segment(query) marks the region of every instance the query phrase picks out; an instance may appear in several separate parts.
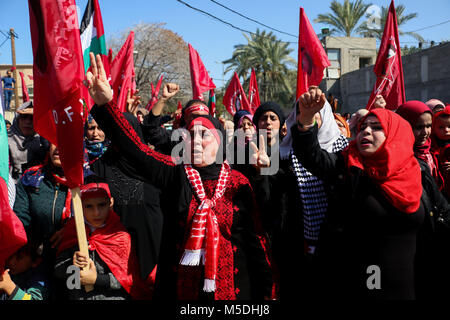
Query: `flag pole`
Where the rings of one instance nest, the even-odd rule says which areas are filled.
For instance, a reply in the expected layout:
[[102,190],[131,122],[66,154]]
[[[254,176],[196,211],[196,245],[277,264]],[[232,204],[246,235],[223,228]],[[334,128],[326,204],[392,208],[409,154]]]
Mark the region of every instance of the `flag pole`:
[[[89,257],[88,246],[85,227],[81,198],[80,187],[75,188],[71,189],[73,205],[76,230],[79,248],[79,251],[85,256]],[[95,287],[92,285],[85,285],[85,291],[88,292],[92,291]],[[88,267],[83,268],[85,271]]]

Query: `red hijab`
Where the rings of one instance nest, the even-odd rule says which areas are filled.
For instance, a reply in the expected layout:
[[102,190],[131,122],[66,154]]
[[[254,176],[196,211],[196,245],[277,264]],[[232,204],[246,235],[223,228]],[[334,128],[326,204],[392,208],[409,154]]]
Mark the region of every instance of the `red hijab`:
[[422,194],[421,173],[420,167],[418,162],[414,156],[413,147],[415,140],[411,127],[407,121],[397,114],[389,110],[383,109],[374,109],[361,120],[360,124],[364,123],[368,116],[376,116],[379,120],[386,136],[386,140],[374,154],[370,157],[364,157],[360,154],[356,144],[356,140],[351,142],[345,153],[346,161],[348,168],[354,166],[362,169],[381,190],[391,204],[396,208],[401,211],[409,214],[417,211],[420,205],[420,199]]
[[[432,143],[431,136],[422,146],[414,145],[414,153],[417,158],[421,159],[427,163],[434,178],[439,186],[443,186],[443,180],[441,175],[437,167],[438,161],[435,156],[431,151]],[[396,112],[411,124],[412,127],[414,127],[419,117],[424,113],[428,113],[433,116],[431,109],[425,103],[418,101],[408,101],[399,107]]]
[[[90,234],[86,225],[86,233],[88,236],[89,250],[95,250],[106,264],[125,290],[131,295],[133,299],[151,299],[151,292],[148,285],[140,278],[139,273],[137,258],[131,244],[131,237],[121,222],[119,216],[112,211],[110,211],[104,226],[96,229]],[[57,256],[64,250],[72,247],[78,244],[75,223],[75,219],[70,219],[64,229],[62,241],[58,248]]]
[[[410,123],[411,127],[415,128],[414,127],[419,117],[423,114],[427,112],[432,116],[433,115],[431,109],[424,103],[420,101],[416,101],[412,100],[414,101],[409,101],[403,104],[397,109],[396,113],[406,120]],[[431,141],[430,137],[425,144],[421,146],[414,145],[414,152],[417,157],[427,161],[426,153],[430,153]]]

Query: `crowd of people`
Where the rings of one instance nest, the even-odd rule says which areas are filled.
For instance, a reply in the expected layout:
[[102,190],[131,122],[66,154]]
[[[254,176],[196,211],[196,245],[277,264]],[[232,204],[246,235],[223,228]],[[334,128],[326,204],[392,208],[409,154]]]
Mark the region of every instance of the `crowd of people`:
[[[90,94],[95,103],[85,123],[85,142],[84,183],[80,188],[89,252],[88,257],[79,250],[71,198],[57,147],[38,135],[33,128],[33,105],[31,101],[18,108],[8,134],[10,154],[10,204],[27,232],[28,243],[9,258],[0,280],[0,299],[19,300],[220,300],[238,300],[359,299],[378,299],[399,300],[449,298],[450,269],[450,106],[436,99],[425,102],[409,101],[399,106],[387,106],[382,96],[378,96],[372,110],[360,109],[352,115],[336,113],[336,100],[313,85],[296,102],[287,116],[276,102],[263,102],[254,113],[239,109],[230,121],[212,116],[205,100],[189,100],[180,111],[167,118],[162,115],[166,102],[179,92],[178,84],[166,83],[161,96],[150,112],[141,107],[138,93],[128,95],[127,112],[122,113],[115,105],[101,59],[91,54],[91,70],[87,74]],[[172,130],[167,130],[162,124],[172,120]]]

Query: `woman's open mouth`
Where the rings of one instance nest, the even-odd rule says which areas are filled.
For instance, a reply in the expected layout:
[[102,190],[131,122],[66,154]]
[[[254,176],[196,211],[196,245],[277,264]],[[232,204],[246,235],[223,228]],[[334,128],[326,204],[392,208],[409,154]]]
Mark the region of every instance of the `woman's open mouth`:
[[361,147],[368,147],[373,144],[372,143],[370,140],[369,140],[365,138],[364,138],[360,140],[360,143]]

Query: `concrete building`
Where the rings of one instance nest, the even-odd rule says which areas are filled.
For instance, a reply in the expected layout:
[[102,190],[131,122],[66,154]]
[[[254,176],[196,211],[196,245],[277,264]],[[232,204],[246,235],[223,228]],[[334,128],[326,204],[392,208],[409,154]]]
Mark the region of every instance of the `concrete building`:
[[[435,98],[441,100],[445,103],[450,103],[450,43],[446,43],[426,49],[419,52],[402,57],[405,86],[406,100],[417,100],[425,102],[430,99]],[[376,81],[375,75],[373,71],[373,64],[361,69],[342,74],[340,80],[340,94],[342,105],[340,112],[344,113],[347,112],[353,113],[360,108],[365,108]]]
[[340,107],[342,105],[343,97],[341,87],[341,80],[344,75],[359,69],[364,68],[375,63],[377,55],[376,38],[339,37],[334,37],[326,36],[321,40],[327,53],[331,66],[325,69],[324,73],[324,77],[320,85],[321,89],[326,91],[338,99]]

